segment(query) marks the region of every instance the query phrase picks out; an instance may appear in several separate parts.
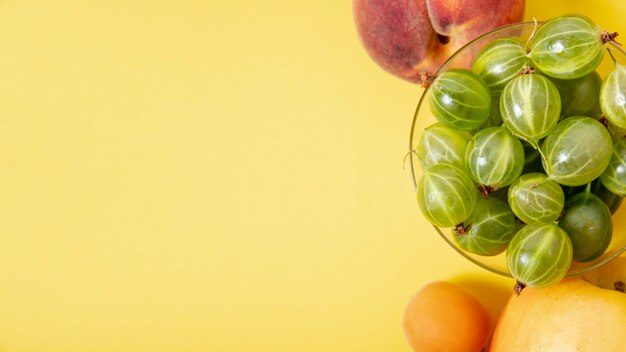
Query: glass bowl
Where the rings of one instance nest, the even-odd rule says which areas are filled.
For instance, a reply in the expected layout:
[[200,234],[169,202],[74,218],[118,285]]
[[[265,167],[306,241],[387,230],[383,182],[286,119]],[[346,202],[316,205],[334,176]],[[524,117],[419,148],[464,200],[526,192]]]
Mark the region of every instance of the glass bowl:
[[[446,61],[435,74],[435,77],[452,68],[470,68],[473,59],[478,51],[488,43],[497,38],[508,36],[516,36],[525,41],[529,38],[535,27],[542,23],[528,22],[509,25],[496,29],[477,38],[463,46]],[[611,243],[603,255],[592,261],[583,263],[573,261],[566,277],[577,276],[603,265],[621,254],[626,248],[626,203],[625,201],[613,215],[613,234]],[[507,267],[506,251],[494,256],[483,256],[466,251],[458,246],[454,240],[451,228],[441,228],[434,226],[434,231],[455,250],[471,262],[494,273],[508,277],[512,277]],[[425,88],[420,99],[413,119],[410,136],[410,150],[415,151],[424,129],[437,121],[431,113],[427,97],[429,88]],[[409,160],[412,179],[415,191],[422,172],[422,168],[416,154],[411,151]],[[603,78],[615,65],[609,55],[604,55],[604,59],[597,71]],[[626,52],[616,45],[609,43],[612,54],[616,61],[622,64],[626,64]]]

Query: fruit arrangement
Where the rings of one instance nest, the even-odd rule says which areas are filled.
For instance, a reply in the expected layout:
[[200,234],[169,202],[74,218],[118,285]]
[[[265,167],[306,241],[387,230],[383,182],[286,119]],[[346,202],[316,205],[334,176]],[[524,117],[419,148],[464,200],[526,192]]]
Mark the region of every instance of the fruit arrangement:
[[[626,193],[626,67],[617,60],[626,58],[615,41],[617,34],[601,30],[591,19],[580,15],[569,15],[534,24],[532,32],[527,33],[528,23],[507,24],[522,21],[524,0],[487,0],[446,2],[437,0],[399,1],[353,0],[355,20],[359,37],[373,60],[392,74],[429,87],[419,103],[411,133],[411,164],[419,208],[444,239],[470,260],[486,269],[517,279],[513,295],[507,290],[498,304],[496,286],[484,290],[481,301],[458,285],[440,280],[425,285],[412,296],[404,312],[403,327],[407,340],[414,351],[623,351],[626,340],[620,329],[626,322],[626,257],[617,257],[626,247],[626,236],[615,215]],[[488,313],[483,302],[493,309]]]
[[[494,256],[505,252],[508,271],[516,280],[515,290],[519,294],[524,287],[546,287],[556,284],[565,277],[573,263],[589,263],[602,256],[611,243],[613,230],[612,217],[626,193],[626,69],[614,58],[611,52],[617,34],[604,31],[590,19],[582,15],[566,15],[536,24],[528,39],[509,34],[484,44],[466,67],[441,70],[437,75],[423,74],[429,111],[437,121],[421,131],[414,153],[422,169],[417,185],[417,200],[424,217],[435,226],[449,231],[457,247],[479,256]],[[613,59],[613,68],[603,77],[596,71],[606,56]]]

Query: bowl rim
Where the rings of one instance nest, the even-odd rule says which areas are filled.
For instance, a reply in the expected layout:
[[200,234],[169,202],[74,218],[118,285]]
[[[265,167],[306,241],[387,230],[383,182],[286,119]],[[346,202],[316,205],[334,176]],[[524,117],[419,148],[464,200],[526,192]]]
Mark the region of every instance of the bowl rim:
[[[449,64],[462,52],[468,47],[481,40],[496,33],[518,28],[523,28],[530,25],[540,27],[545,21],[535,21],[518,22],[502,26],[482,34],[476,37],[462,46],[454,52],[451,56],[447,58],[434,74],[435,78],[443,71],[447,70]],[[436,231],[453,249],[471,262],[480,267],[489,271],[509,278],[514,278],[511,274],[485,264],[466,253],[454,243],[443,233],[439,227],[432,225]],[[588,266],[580,268],[576,268],[567,272],[564,278],[579,276],[587,272],[598,268],[622,254],[626,249],[626,244],[610,255]],[[414,113],[411,125],[409,140],[409,155],[415,152],[412,147],[415,137],[415,133],[419,112],[423,102],[429,91],[429,86],[423,89]],[[417,192],[417,187],[418,181],[416,177],[416,164],[413,157],[409,157],[410,171],[414,192]],[[616,43],[612,42],[608,42],[612,50],[617,50],[626,58],[626,51]]]

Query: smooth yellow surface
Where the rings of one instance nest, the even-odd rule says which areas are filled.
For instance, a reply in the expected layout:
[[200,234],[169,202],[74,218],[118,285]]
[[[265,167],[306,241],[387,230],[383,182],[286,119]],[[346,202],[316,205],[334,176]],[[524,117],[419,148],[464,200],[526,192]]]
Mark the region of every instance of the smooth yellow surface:
[[[0,324],[0,352],[29,351],[273,351],[409,351],[401,329],[401,315],[410,295],[427,281],[447,279],[462,283],[491,303],[495,315],[511,282],[478,269],[448,248],[419,214],[407,168],[403,169],[412,115],[421,89],[389,75],[373,63],[362,48],[354,30],[350,1],[76,1],[6,1],[0,1]],[[606,27],[621,31],[626,7],[622,1],[535,1],[527,2],[527,17],[545,18],[570,11],[585,12]]]

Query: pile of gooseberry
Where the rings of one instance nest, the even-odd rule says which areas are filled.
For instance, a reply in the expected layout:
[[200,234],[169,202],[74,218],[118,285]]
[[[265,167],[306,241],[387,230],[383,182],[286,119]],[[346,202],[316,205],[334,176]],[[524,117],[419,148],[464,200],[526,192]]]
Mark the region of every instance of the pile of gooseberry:
[[430,84],[427,97],[431,111],[437,122],[424,129],[415,151],[424,169],[417,185],[417,200],[424,217],[436,227],[449,228],[457,245],[464,250],[482,256],[493,256],[506,251],[508,269],[516,281],[516,293],[525,287],[545,287],[560,281],[567,273],[573,261],[589,262],[598,258],[607,250],[612,238],[612,217],[626,193],[626,68],[613,59],[614,67],[603,79],[596,71],[606,54],[612,56],[608,43],[614,41],[617,34],[604,31],[590,19],[581,15],[568,15],[551,19],[537,26],[527,41],[512,36],[495,39],[481,48],[468,69],[452,68],[426,80]]

